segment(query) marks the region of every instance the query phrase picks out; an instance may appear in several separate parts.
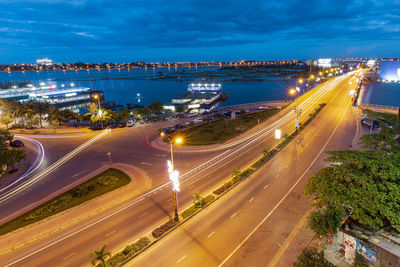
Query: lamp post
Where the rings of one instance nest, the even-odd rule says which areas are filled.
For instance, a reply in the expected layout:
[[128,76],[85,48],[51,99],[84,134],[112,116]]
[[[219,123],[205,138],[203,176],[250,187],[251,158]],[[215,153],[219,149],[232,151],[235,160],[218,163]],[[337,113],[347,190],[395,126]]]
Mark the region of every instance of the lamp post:
[[[178,193],[180,190],[179,176],[179,172],[174,169],[173,152],[173,144],[180,144],[184,141],[183,140],[180,136],[174,139],[169,136],[167,136],[170,142],[171,161],[167,161],[168,171],[169,175],[169,179],[172,181],[173,191],[173,201],[174,215],[174,219],[177,223],[179,221],[178,208]],[[161,132],[161,136],[165,136],[165,134]]]
[[102,113],[100,105],[100,96],[99,98],[98,94],[94,94],[96,95],[93,95],[94,99],[97,99],[98,105],[98,115],[101,120],[102,126],[102,130],[104,127],[103,122],[101,118]]

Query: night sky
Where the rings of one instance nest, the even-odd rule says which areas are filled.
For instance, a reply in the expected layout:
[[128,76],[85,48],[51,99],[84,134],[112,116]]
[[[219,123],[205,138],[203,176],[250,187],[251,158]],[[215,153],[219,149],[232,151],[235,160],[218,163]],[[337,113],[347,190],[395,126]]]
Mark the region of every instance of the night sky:
[[70,1],[54,0],[10,1],[0,0],[0,63],[32,63],[39,58],[48,57],[57,62],[120,62],[145,61],[186,61],[255,60],[296,59],[327,57],[344,57],[346,50],[349,57],[400,57],[400,1],[356,1],[289,1],[248,0],[244,1],[207,0],[191,1],[164,0],[96,1],[74,0]]

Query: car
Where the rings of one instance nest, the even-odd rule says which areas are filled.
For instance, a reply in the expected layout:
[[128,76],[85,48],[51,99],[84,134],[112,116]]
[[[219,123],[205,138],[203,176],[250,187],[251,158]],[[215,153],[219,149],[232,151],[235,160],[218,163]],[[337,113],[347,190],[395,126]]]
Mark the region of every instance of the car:
[[118,127],[121,128],[128,126],[127,125],[127,123],[125,122],[120,122],[119,124],[118,122]]
[[10,143],[11,146],[14,147],[20,147],[24,146],[24,142],[20,140],[12,140]]
[[193,120],[188,120],[190,121],[186,121],[185,124],[186,125],[188,126],[195,123],[194,122]]
[[180,123],[174,125],[175,129],[182,129],[186,127],[186,126]]
[[361,120],[361,125],[365,127],[371,128],[372,126],[372,129],[375,129],[380,127],[380,122],[377,120],[373,118],[365,118]]
[[90,129],[95,130],[102,130],[108,127],[104,126],[106,125],[97,124],[92,126],[91,125]]
[[266,110],[270,108],[267,106],[259,106],[258,109],[261,110]]
[[126,124],[127,127],[133,127],[135,124],[135,122],[131,120],[128,120]]
[[203,122],[203,118],[196,118],[195,120],[194,118],[194,123],[197,124],[202,123]]

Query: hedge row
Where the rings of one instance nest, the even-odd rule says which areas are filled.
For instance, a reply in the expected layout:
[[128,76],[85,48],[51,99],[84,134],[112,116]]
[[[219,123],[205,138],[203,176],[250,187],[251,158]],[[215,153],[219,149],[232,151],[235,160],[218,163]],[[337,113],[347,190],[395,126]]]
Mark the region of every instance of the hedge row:
[[[190,207],[183,211],[181,215],[184,220],[193,214],[197,211],[202,208],[202,207],[194,205]],[[203,203],[203,205],[206,205],[213,201],[216,198],[211,194],[207,196],[203,198],[202,197]]]
[[[126,246],[124,250],[120,252],[117,253],[110,258],[106,261],[106,266],[108,267],[112,267],[116,266],[122,262],[133,256],[138,252],[148,245],[151,241],[146,237],[142,237],[136,242],[132,244]],[[102,265],[98,263],[97,267],[102,267]]]
[[157,238],[163,235],[163,234],[177,225],[177,222],[176,222],[172,219],[167,222],[154,230],[153,229],[152,235],[156,238]]

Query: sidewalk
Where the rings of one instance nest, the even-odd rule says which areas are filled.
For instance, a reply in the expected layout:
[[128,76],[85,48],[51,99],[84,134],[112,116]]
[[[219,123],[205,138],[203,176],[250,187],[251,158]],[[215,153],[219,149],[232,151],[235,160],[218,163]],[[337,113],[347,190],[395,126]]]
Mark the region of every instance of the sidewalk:
[[27,130],[29,129],[14,129],[9,131],[14,134],[41,135],[51,135],[58,134],[56,135],[67,134],[73,134],[82,133],[80,134],[96,133],[96,131],[93,131],[87,127],[81,127],[83,126],[77,127],[66,125],[62,125],[55,130],[54,132],[54,128],[50,127],[39,128],[33,129]]
[[[247,138],[263,129],[279,119],[284,116],[292,110],[289,106],[293,103],[290,103],[285,110],[282,110],[276,114],[265,121],[243,133],[231,139],[226,142],[221,144],[217,144],[201,146],[174,146],[174,152],[198,152],[213,151],[231,147],[242,142]],[[169,151],[170,147],[169,143],[164,143],[162,139],[163,138],[159,137],[150,143],[156,149],[165,151]],[[289,103],[272,103],[274,104],[269,106],[281,106]]]
[[39,202],[33,203],[24,209],[19,211],[6,218],[1,219],[0,224],[20,215],[29,210],[89,179],[111,167],[119,169],[131,176],[132,182],[127,185],[77,206],[20,229],[0,237],[0,256],[11,251],[29,244],[49,236],[61,230],[72,226],[98,214],[104,212],[117,205],[151,188],[151,179],[141,170],[131,165],[116,163],[110,165],[106,165],[91,173],[71,184],[55,192]]

